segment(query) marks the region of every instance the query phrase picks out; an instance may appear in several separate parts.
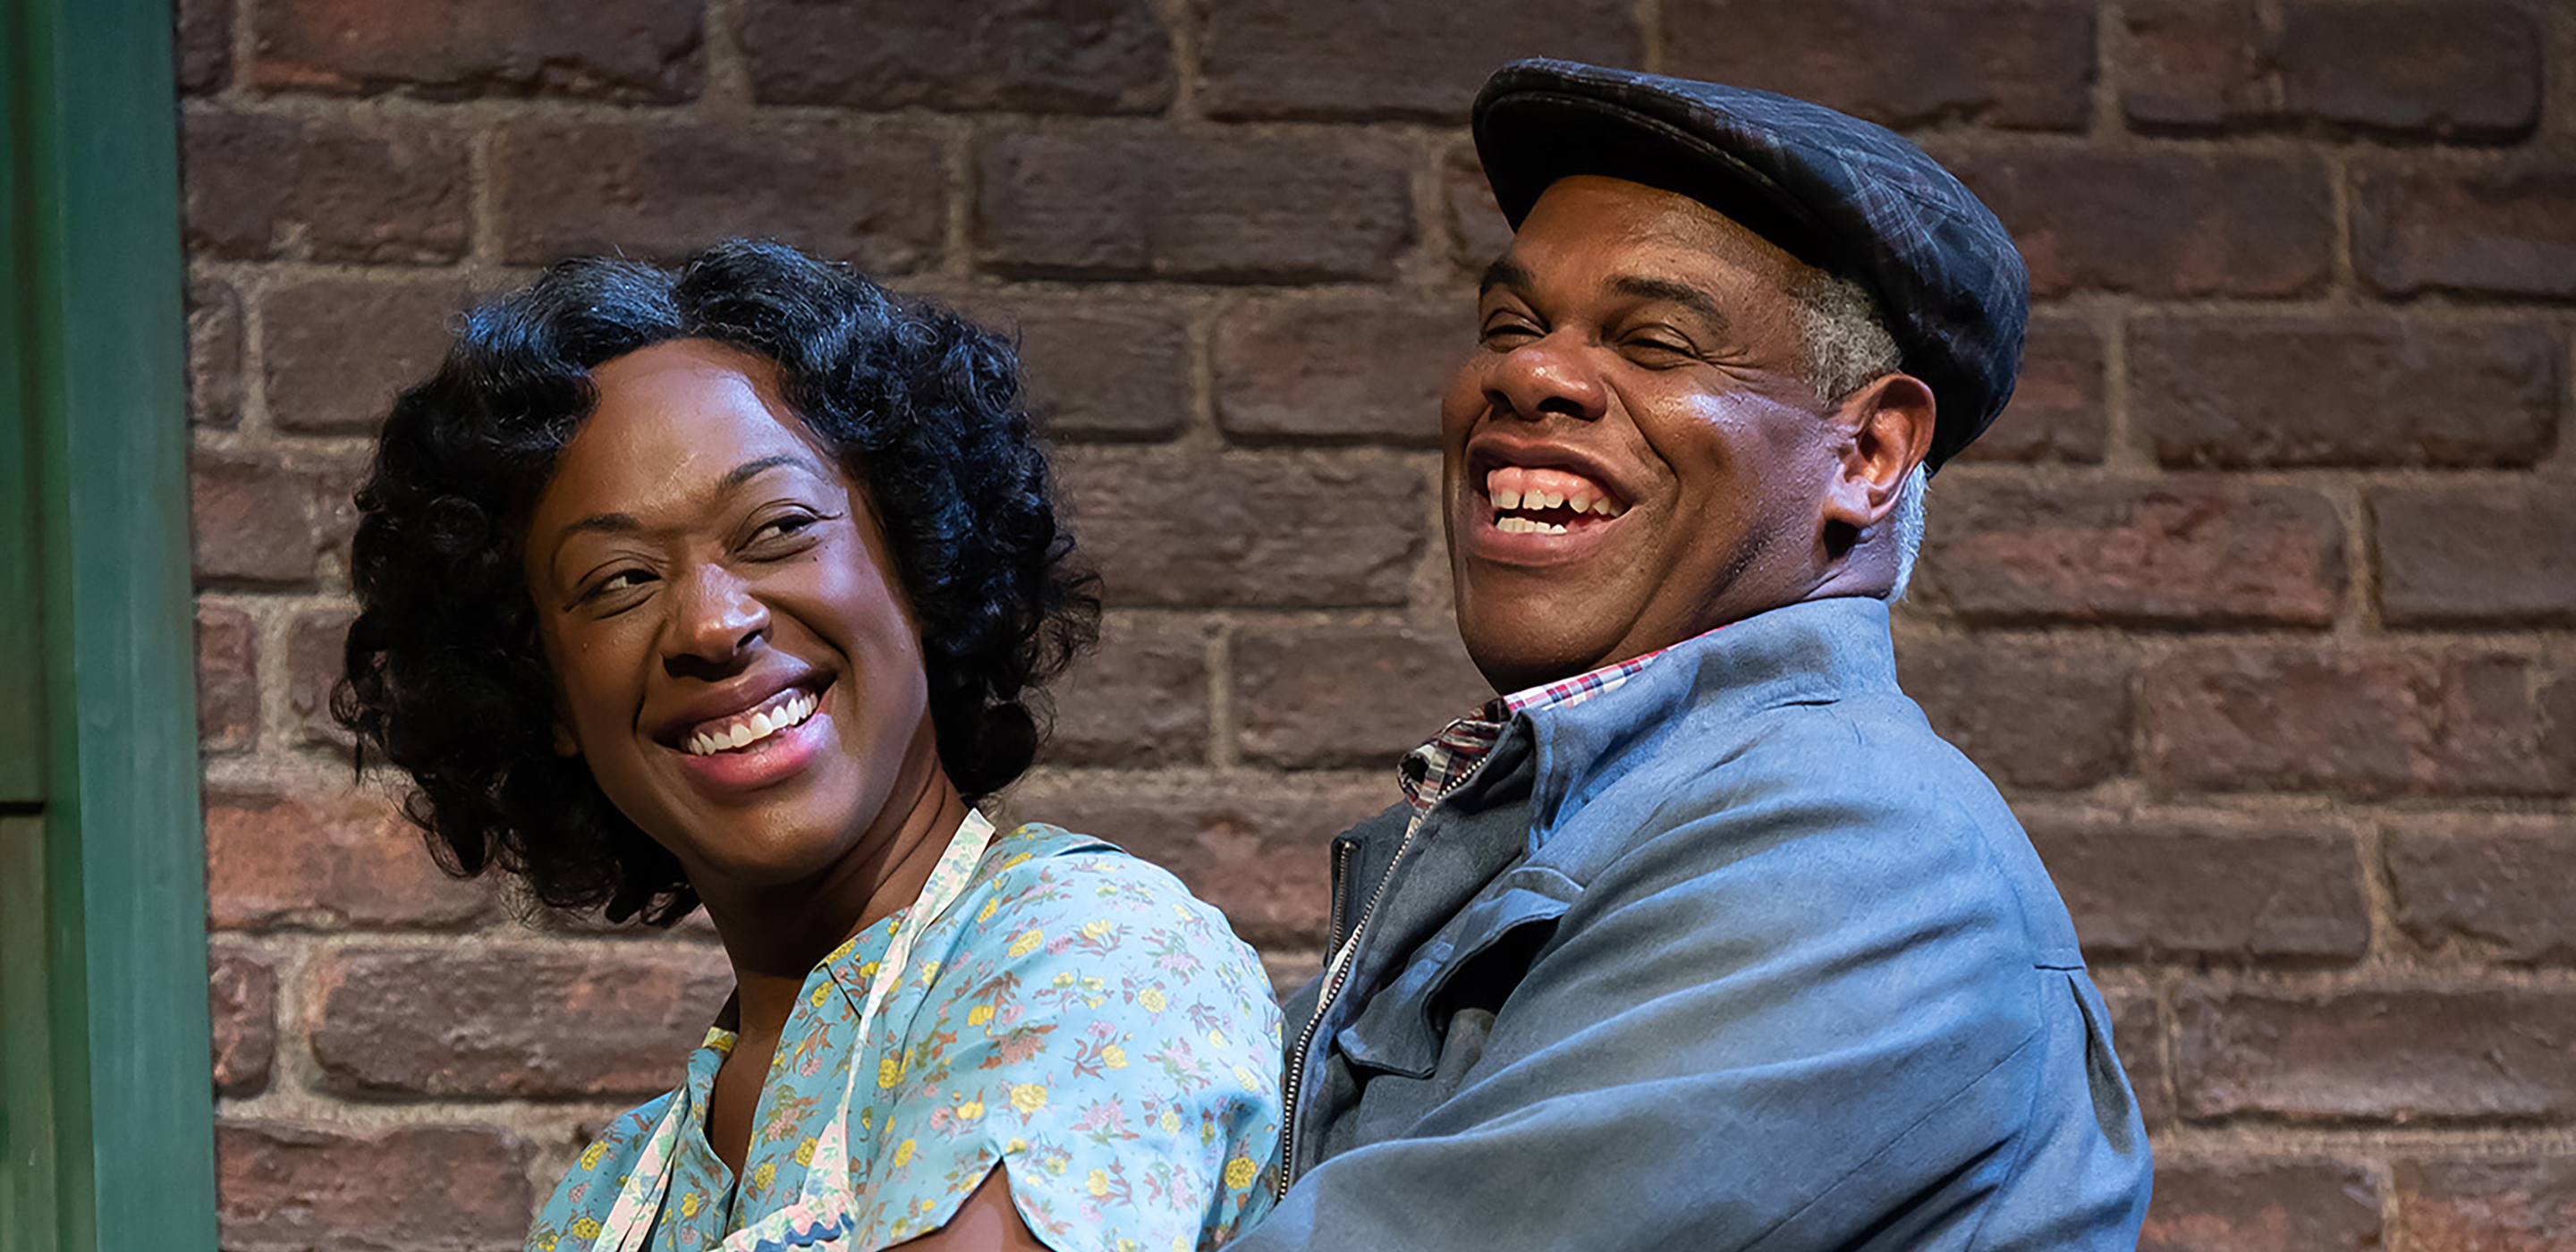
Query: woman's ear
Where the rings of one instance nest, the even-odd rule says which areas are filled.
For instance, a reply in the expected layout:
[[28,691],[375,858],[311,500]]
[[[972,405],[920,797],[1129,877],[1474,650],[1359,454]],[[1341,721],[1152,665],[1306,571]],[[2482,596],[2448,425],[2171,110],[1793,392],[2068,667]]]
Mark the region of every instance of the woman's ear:
[[569,725],[558,715],[552,722],[553,749],[558,756],[568,758],[580,757],[581,748]]
[[1840,401],[1829,419],[1840,431],[1838,462],[1824,502],[1824,521],[1855,533],[1869,531],[1892,511],[1906,479],[1929,452],[1935,428],[1936,401],[1928,386],[1910,374],[1892,373],[1879,377]]

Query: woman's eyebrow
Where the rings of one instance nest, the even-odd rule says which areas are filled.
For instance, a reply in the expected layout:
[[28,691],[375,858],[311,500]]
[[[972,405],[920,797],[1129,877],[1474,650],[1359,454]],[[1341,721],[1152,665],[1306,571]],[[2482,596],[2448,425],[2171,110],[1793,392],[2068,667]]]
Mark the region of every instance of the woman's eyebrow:
[[824,477],[822,470],[807,456],[789,453],[760,458],[746,462],[727,473],[718,485],[718,492],[730,492],[767,470],[784,466],[800,468],[817,477]]
[[[730,492],[770,469],[785,467],[800,468],[818,477],[823,477],[822,471],[810,457],[794,454],[779,454],[746,462],[729,471],[718,483],[718,493]],[[643,523],[635,515],[621,512],[610,512],[586,516],[565,525],[556,533],[555,546],[558,555],[563,544],[573,536],[581,533],[632,534],[644,529]]]

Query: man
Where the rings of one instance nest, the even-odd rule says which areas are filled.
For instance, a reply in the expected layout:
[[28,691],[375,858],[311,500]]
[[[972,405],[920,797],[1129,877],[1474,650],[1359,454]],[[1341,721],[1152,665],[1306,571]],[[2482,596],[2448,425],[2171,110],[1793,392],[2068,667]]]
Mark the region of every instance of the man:
[[1496,73],[1473,109],[1478,153],[1515,238],[1482,284],[1477,350],[1444,399],[1445,511],[1460,630],[1473,661],[1506,697],[1444,731],[1404,761],[1405,801],[1336,840],[1328,971],[1290,1004],[1280,1207],[1235,1249],[2131,1248],[2148,1195],[2149,1149],[2066,912],[2025,837],[1987,779],[1933,732],[1895,684],[1886,603],[1901,592],[1920,531],[1923,480],[1992,421],[2012,391],[2026,314],[2026,272],[1999,222],[1930,158],[1880,128],[1780,96],[1561,62],[1527,60]]

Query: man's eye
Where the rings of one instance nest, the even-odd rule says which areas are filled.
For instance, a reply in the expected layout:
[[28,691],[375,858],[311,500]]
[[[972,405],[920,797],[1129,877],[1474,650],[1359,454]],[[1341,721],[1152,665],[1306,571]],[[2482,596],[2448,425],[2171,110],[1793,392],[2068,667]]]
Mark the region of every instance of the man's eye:
[[1695,357],[1695,353],[1689,346],[1658,338],[1642,337],[1629,340],[1626,348],[1633,357],[1659,362],[1664,362]]
[[1494,323],[1483,328],[1480,335],[1482,342],[1489,346],[1520,344],[1536,338],[1537,334],[1533,328],[1518,323]]

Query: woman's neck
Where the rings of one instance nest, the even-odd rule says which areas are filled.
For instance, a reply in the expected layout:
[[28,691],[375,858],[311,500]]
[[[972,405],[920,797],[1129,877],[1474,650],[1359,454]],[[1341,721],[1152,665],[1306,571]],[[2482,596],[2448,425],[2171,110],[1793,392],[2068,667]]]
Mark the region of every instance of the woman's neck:
[[741,1033],[753,1038],[774,1038],[783,1028],[804,981],[816,965],[843,942],[914,902],[967,814],[968,807],[940,764],[934,749],[917,755],[922,764],[909,763],[879,819],[836,861],[815,877],[791,884],[761,887],[710,882],[699,890],[735,971]]

